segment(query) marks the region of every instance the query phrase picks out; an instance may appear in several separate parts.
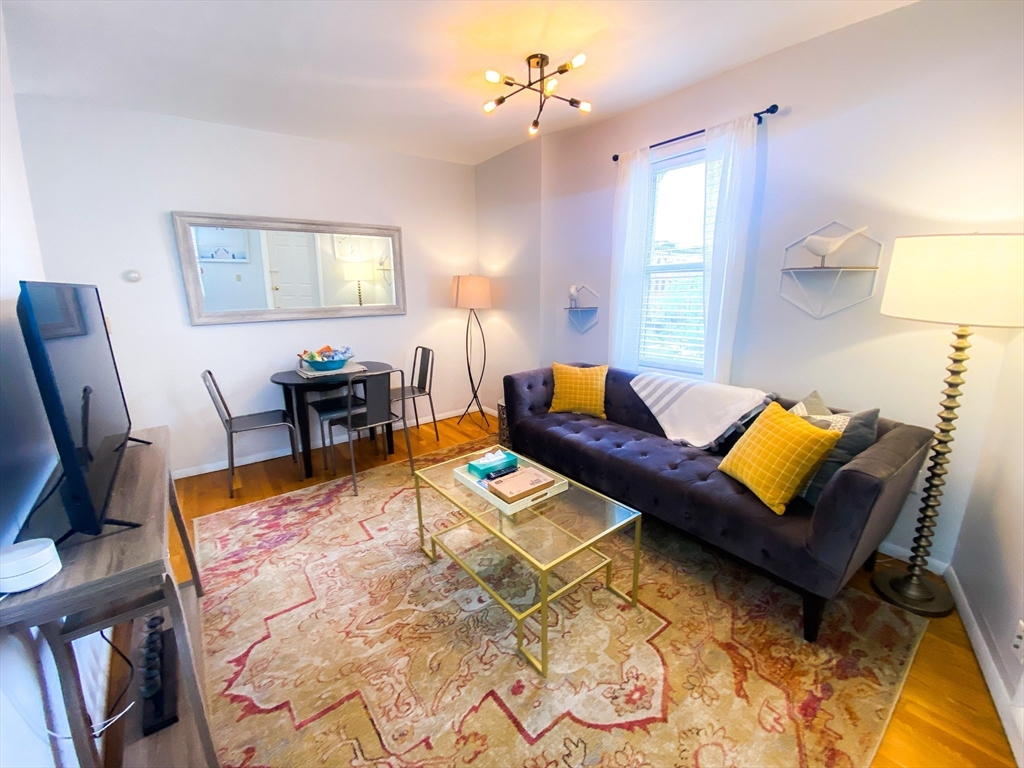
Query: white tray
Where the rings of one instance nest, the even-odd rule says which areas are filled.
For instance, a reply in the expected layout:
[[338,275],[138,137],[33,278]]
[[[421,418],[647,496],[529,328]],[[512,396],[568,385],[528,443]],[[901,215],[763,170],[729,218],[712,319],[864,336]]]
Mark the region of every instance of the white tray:
[[512,515],[543,500],[554,496],[567,490],[569,486],[568,480],[560,477],[540,466],[524,460],[520,457],[520,466],[534,467],[555,480],[554,485],[545,488],[532,495],[510,504],[504,501],[480,485],[478,479],[469,473],[467,465],[455,468],[453,472],[457,480],[506,515]]

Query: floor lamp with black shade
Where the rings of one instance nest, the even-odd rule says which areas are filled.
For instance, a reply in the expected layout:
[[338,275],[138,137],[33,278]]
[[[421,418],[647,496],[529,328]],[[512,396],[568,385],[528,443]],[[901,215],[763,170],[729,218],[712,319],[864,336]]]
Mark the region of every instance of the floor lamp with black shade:
[[955,325],[953,347],[940,405],[939,420],[909,564],[907,569],[887,568],[875,571],[872,586],[885,600],[922,616],[944,616],[952,611],[955,605],[946,584],[925,580],[923,574],[930,552],[943,492],[959,404],[972,326],[993,327],[1024,327],[1024,234],[969,234],[898,237],[895,242],[880,311],[887,316]]
[[[491,295],[489,278],[485,276],[467,275],[453,276],[452,291],[452,303],[455,307],[469,310],[466,329],[466,365],[472,393],[472,397],[459,421],[459,424],[475,405],[489,429],[489,421],[479,398],[479,390],[486,367],[487,353],[484,332],[476,310],[491,308]],[[482,349],[482,357],[479,372],[474,375],[472,359],[472,349],[473,345],[472,332],[474,321],[476,326]]]

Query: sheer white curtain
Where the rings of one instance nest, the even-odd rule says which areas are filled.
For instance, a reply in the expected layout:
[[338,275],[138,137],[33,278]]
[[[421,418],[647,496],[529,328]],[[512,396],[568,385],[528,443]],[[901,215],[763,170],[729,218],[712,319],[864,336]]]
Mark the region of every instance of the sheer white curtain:
[[647,147],[620,155],[619,159],[613,218],[613,242],[611,275],[609,360],[611,365],[629,370],[637,370],[642,310],[644,269],[650,235],[651,209],[652,202],[650,152]]
[[753,203],[756,171],[756,118],[748,115],[707,129],[705,133],[706,161],[705,219],[706,223],[704,278],[705,302],[705,321],[704,380],[729,383]]

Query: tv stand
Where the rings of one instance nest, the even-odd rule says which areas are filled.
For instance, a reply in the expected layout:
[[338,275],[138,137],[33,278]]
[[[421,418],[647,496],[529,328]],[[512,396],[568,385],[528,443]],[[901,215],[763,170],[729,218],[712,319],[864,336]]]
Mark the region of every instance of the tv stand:
[[62,570],[50,580],[31,590],[9,595],[2,604],[0,626],[18,625],[39,626],[53,654],[78,763],[85,768],[95,768],[101,764],[85,705],[72,640],[166,608],[170,618],[178,654],[179,717],[184,720],[146,739],[137,738],[130,746],[135,751],[124,764],[139,765],[168,764],[165,751],[170,740],[194,751],[176,764],[218,766],[218,758],[206,715],[201,678],[202,654],[198,641],[194,646],[188,628],[199,617],[186,614],[181,595],[188,585],[176,583],[167,558],[167,513],[169,507],[185,549],[197,597],[203,595],[202,585],[169,470],[169,428],[159,426],[139,433],[151,445],[144,450],[126,450],[111,494],[107,522],[132,526],[114,535],[76,535],[71,544],[61,549]]

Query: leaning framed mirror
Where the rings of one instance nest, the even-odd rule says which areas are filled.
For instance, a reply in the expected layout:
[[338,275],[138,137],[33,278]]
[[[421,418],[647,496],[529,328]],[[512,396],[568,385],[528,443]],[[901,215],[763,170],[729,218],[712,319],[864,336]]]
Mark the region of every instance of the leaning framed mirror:
[[173,212],[173,220],[192,325],[406,314],[406,300],[400,227],[291,219],[184,212]]

